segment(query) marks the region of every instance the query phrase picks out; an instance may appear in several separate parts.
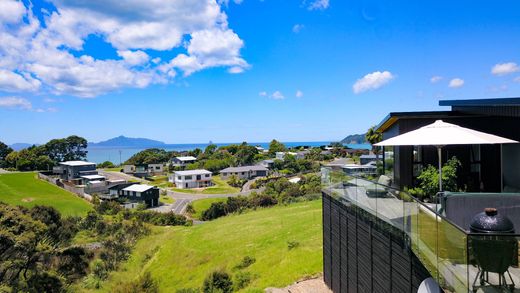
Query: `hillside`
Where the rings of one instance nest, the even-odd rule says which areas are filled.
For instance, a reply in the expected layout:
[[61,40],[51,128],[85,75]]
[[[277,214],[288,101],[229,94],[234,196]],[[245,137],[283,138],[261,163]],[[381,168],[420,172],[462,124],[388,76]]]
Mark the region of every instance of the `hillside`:
[[143,138],[132,138],[123,136],[119,136],[114,138],[103,141],[97,143],[89,142],[88,147],[114,147],[135,148],[142,148],[159,147],[165,145],[164,142]]
[[73,194],[47,182],[37,178],[35,173],[10,173],[0,175],[0,201],[13,205],[19,205],[29,207],[37,205],[49,205],[54,207],[65,216],[84,216],[91,208],[90,204],[86,201]]
[[[158,282],[160,292],[174,292],[178,289],[201,287],[205,277],[213,270],[223,268],[235,277],[241,274],[250,274],[253,281],[240,292],[262,292],[265,287],[284,287],[304,277],[316,274],[322,271],[322,239],[321,226],[322,220],[320,200],[306,202],[252,211],[239,215],[232,215],[191,227],[155,227],[153,233],[139,241],[129,260],[105,282],[99,292],[111,292],[118,283],[127,282],[134,279],[145,271],[149,271],[154,279]],[[235,268],[245,256],[253,257],[256,261],[246,268],[240,269]]]
[[346,144],[364,144],[368,142],[365,139],[365,134],[355,134],[353,135],[349,135],[342,140],[341,139],[341,143]]

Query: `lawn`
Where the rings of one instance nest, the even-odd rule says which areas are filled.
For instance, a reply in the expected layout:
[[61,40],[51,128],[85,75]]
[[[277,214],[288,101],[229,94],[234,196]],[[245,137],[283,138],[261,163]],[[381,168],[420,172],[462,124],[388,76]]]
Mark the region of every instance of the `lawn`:
[[161,195],[160,198],[160,202],[167,204],[173,204],[175,201],[176,200],[171,197],[167,195]]
[[91,209],[91,205],[86,201],[73,194],[47,182],[38,179],[36,173],[13,173],[9,174],[4,174],[0,175],[0,201],[10,204],[31,207],[37,205],[49,205],[54,207],[65,216],[83,216]]
[[[248,272],[254,276],[252,282],[241,292],[262,292],[265,287],[283,287],[304,277],[316,274],[322,271],[322,245],[321,200],[251,211],[241,215],[232,215],[199,225],[188,227],[155,227],[152,234],[138,242],[129,260],[123,264],[119,271],[111,275],[99,291],[112,292],[117,284],[134,279],[145,271],[149,271],[158,283],[161,292],[174,292],[180,288],[191,288],[200,287],[207,274],[216,269],[223,268],[235,276],[239,271]],[[243,270],[233,269],[246,256],[254,257],[257,261]],[[289,242],[295,245],[289,250]]]
[[192,217],[196,219],[200,219],[201,216],[204,211],[210,207],[212,203],[219,202],[223,202],[227,200],[227,198],[206,198],[208,199],[203,199],[192,201],[192,205],[195,211],[195,213],[191,215]]

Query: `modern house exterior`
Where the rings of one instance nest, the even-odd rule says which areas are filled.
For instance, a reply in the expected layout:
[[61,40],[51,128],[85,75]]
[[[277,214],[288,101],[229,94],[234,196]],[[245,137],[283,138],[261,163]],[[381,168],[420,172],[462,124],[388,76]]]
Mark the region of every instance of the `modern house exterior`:
[[[383,134],[383,140],[396,136],[432,123],[436,120],[441,120],[461,126],[515,140],[520,142],[520,98],[501,98],[499,99],[455,100],[440,101],[438,105],[452,107],[447,111],[421,112],[394,112],[385,117],[376,128]],[[517,170],[520,165],[520,147],[516,144],[506,145],[475,145],[445,146],[442,150],[442,161],[445,162],[455,155],[461,162],[459,185],[466,185],[468,191],[480,191],[499,192],[507,190],[512,191],[520,191],[520,174]],[[385,148],[384,157],[385,169],[390,170],[393,176],[394,185],[401,189],[414,185],[421,170],[428,165],[436,166],[439,162],[435,146],[422,146],[418,147],[406,146]],[[392,165],[387,164],[392,160]]]
[[269,173],[269,169],[261,165],[252,165],[250,166],[232,167],[226,168],[220,171],[221,177],[222,179],[227,180],[229,177],[234,176],[238,177],[240,179],[251,179],[257,177],[266,177]]
[[[416,186],[417,177],[425,166],[438,164],[437,147],[385,147],[382,160],[386,176],[379,176],[377,182],[362,174],[336,176],[338,172],[327,166],[322,167],[323,198],[323,247],[324,281],[333,292],[416,292],[425,279],[433,280],[444,292],[515,292],[519,289],[520,277],[518,246],[520,235],[517,230],[520,225],[520,144],[501,145],[473,145],[443,146],[441,155],[444,162],[455,155],[461,162],[458,173],[458,184],[466,188],[465,192],[443,192],[433,196],[428,203],[412,197],[404,188]],[[440,101],[439,105],[452,107],[449,111],[390,113],[377,127],[386,139],[414,130],[439,120],[483,132],[520,141],[520,98],[461,100]],[[516,230],[510,232],[473,230],[475,219],[482,216],[493,217],[498,214],[508,218]]]
[[275,158],[278,160],[284,160],[287,155],[295,156],[298,154],[294,152],[276,152],[275,154]]
[[81,161],[67,161],[65,162],[60,162],[58,166],[53,168],[53,173],[58,175],[63,180],[67,181],[71,181],[75,179],[79,179],[83,176],[90,175],[97,175],[98,173],[96,169],[96,164],[91,162]]
[[152,164],[130,165],[123,165],[123,173],[127,174],[131,174],[137,177],[143,177],[156,175],[163,174],[164,172],[164,165],[159,163],[160,164]]
[[159,205],[159,188],[152,186],[143,184],[131,183],[124,183],[113,186],[109,188],[109,193],[99,197],[105,199],[126,199],[131,202],[138,203],[144,203],[148,207],[154,207]]
[[175,183],[176,187],[181,189],[198,188],[203,188],[208,187],[212,185],[212,174],[209,170],[200,169],[196,170],[177,171],[169,176],[169,182]]
[[185,167],[189,164],[195,163],[197,159],[195,157],[191,156],[178,156],[180,157],[176,157],[172,158],[171,162],[172,166],[177,167]]

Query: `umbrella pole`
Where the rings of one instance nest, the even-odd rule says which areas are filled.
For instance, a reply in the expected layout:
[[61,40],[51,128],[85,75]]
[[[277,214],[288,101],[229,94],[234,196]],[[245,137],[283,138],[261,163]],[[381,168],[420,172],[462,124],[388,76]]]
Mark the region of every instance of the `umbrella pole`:
[[442,154],[441,152],[442,146],[437,146],[438,156],[439,180],[439,192],[441,192],[443,191],[442,186]]

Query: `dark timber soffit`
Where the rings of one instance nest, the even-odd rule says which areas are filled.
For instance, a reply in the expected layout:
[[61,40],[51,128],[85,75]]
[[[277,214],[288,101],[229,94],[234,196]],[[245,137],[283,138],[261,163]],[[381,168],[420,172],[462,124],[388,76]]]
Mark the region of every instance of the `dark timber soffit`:
[[452,111],[425,111],[421,112],[391,112],[376,126],[376,130],[381,132],[385,132],[389,128],[397,121],[400,119],[418,119],[422,118],[427,119],[427,118],[434,119],[441,119],[445,118],[459,116],[463,116],[460,113]]
[[509,98],[500,98],[480,99],[458,100],[445,100],[439,101],[439,106],[520,106],[520,97],[511,97]]

